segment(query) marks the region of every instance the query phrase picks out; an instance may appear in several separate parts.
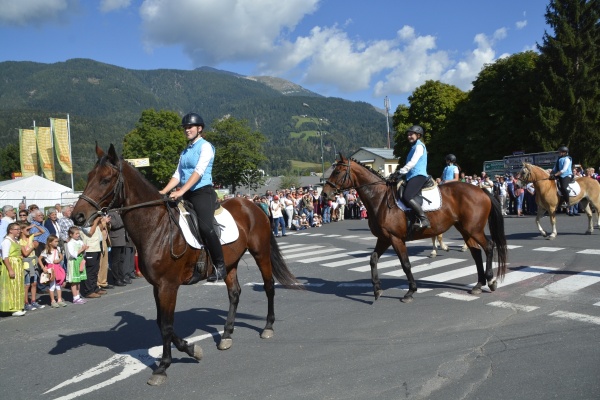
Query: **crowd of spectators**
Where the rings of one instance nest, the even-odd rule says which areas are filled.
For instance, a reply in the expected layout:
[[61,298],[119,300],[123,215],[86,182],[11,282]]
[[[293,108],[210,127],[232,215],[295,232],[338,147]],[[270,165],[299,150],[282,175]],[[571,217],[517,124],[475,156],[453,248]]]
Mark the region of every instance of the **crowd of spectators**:
[[[83,305],[90,299],[100,298],[116,287],[132,284],[132,280],[142,276],[136,264],[135,249],[117,213],[96,219],[90,227],[82,228],[76,227],[71,219],[72,205],[62,206],[58,204],[45,212],[33,204],[27,206],[21,202],[17,208],[7,204],[3,207],[0,223],[0,235],[2,239],[2,247],[0,271],[0,315],[22,316],[27,313],[46,308],[51,309],[65,307],[70,303],[74,305]],[[111,240],[115,241],[115,255],[111,257]]]

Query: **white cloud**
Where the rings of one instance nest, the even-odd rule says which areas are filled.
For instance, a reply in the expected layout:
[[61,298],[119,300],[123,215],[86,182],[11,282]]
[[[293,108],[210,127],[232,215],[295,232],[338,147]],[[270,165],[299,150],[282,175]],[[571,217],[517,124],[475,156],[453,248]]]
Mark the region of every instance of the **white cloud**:
[[100,11],[104,13],[106,13],[120,9],[126,8],[130,6],[131,2],[131,0],[102,0],[100,6]]
[[0,0],[0,24],[15,26],[37,25],[46,23],[61,22],[66,20],[71,12],[76,11],[79,5],[78,0]]
[[515,24],[516,29],[518,30],[523,29],[526,25],[527,27],[527,20],[522,20],[524,21],[517,21]]

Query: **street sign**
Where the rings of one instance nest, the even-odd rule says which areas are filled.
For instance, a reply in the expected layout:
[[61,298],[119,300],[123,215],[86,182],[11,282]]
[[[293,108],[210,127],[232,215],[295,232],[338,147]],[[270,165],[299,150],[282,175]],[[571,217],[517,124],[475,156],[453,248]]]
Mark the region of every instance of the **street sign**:
[[496,175],[504,175],[504,161],[502,160],[495,160],[491,161],[485,161],[483,166],[483,170],[488,176],[492,177]]

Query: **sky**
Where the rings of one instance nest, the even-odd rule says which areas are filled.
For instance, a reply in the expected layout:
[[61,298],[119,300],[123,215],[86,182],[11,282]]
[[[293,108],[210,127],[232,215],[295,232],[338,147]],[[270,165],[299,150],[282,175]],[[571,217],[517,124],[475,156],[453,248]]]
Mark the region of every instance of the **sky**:
[[536,50],[548,28],[544,16],[548,0],[198,0],[0,0],[0,61],[28,61],[54,63],[74,58],[86,58],[130,69],[169,69],[190,70],[206,66],[246,75],[267,75],[286,79],[322,95],[367,102],[384,109],[384,99],[388,97],[392,114],[399,104],[408,104],[408,96],[427,80],[435,80],[454,85],[465,91],[469,90],[482,67],[504,57],[527,50]]

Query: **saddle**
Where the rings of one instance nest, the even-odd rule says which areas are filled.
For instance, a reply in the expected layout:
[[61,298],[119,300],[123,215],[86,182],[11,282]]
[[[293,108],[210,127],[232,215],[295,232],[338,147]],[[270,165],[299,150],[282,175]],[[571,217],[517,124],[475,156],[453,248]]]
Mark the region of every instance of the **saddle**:
[[[186,200],[181,200],[177,205],[182,216],[184,216],[188,226],[191,232],[199,244],[204,244],[200,233],[198,219],[197,215],[193,207],[192,203]],[[210,269],[214,268],[207,251],[202,246],[199,258],[196,263],[192,277],[183,285],[191,285],[207,278],[210,272],[209,267]],[[213,215],[213,228],[220,240],[221,236],[222,228]],[[215,201],[215,215],[220,213],[224,210],[219,203]]]

